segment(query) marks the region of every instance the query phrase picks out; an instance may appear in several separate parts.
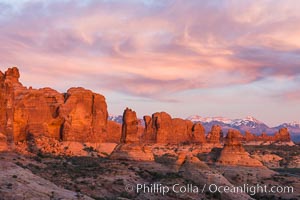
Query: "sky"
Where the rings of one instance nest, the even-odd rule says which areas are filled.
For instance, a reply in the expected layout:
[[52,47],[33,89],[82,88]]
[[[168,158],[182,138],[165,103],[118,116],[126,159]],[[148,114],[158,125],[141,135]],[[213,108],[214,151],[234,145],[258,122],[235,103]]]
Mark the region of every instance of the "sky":
[[231,0],[109,0],[0,0],[0,70],[4,71],[9,67],[16,66],[20,69],[22,85],[38,88],[51,87],[61,92],[66,92],[69,87],[80,86],[104,95],[107,101],[109,114],[122,114],[124,108],[129,107],[136,111],[139,117],[161,111],[166,111],[173,117],[185,118],[191,115],[210,116],[222,116],[230,118],[242,118],[252,116],[272,127],[285,122],[300,121],[300,2],[296,0],[263,0],[259,1],[245,0],[241,1]]

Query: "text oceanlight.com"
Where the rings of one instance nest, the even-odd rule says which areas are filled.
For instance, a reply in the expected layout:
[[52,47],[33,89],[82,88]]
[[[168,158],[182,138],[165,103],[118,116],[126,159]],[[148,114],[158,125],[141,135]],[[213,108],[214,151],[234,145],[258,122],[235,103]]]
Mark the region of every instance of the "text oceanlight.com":
[[269,193],[273,194],[278,193],[294,193],[294,189],[292,186],[268,185],[257,184],[255,185],[244,184],[239,186],[228,185],[206,184],[199,186],[191,184],[182,185],[180,184],[169,185],[165,185],[158,183],[151,184],[137,184],[133,185],[129,184],[124,187],[127,192],[144,193],[154,193],[158,194],[165,195],[169,193],[182,193],[180,194],[189,193],[194,193],[194,194],[207,192],[214,193],[235,193],[237,194],[242,193],[246,193],[252,196],[259,193]]

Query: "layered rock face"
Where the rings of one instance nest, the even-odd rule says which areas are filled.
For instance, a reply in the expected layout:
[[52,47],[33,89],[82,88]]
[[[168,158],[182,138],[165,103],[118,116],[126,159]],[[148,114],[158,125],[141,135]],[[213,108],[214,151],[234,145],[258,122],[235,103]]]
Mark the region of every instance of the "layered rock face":
[[210,143],[216,144],[220,143],[220,141],[223,136],[222,130],[221,126],[217,125],[213,125],[210,132],[208,133],[207,138],[207,142]]
[[113,121],[107,121],[107,132],[103,142],[112,143],[119,143],[120,141],[121,136],[122,132],[122,125]]
[[203,126],[199,123],[195,124],[191,121],[178,118],[172,118],[168,113],[164,112],[157,112],[152,115],[152,117],[148,116],[144,116],[145,126],[144,134],[142,138],[145,143],[157,143],[166,144],[170,143],[171,144],[188,143],[190,142],[201,143],[205,142],[205,131]]
[[0,152],[3,151],[7,151],[8,150],[7,139],[7,138],[4,134],[0,133]]
[[223,165],[230,165],[251,166],[256,167],[259,166],[264,166],[258,160],[251,158],[247,152],[246,152],[241,143],[241,134],[239,131],[230,129],[225,139],[225,143],[224,147],[221,152],[220,156],[217,162]]
[[199,123],[195,123],[193,126],[192,131],[193,138],[193,142],[198,143],[206,143],[205,130],[204,126],[203,125]]
[[136,112],[128,108],[126,108],[123,114],[123,121],[122,130],[121,143],[134,143],[139,141],[138,138],[138,125],[139,123],[137,117]]
[[25,140],[29,137],[42,135],[56,139],[61,139],[70,141],[89,142],[101,142],[107,131],[107,105],[103,96],[81,88],[70,88],[66,94],[61,94],[51,88],[35,89],[23,87],[19,80],[20,75],[17,68],[10,68],[4,74],[0,72],[0,130],[7,139],[9,143]]
[[170,140],[169,139],[170,143],[174,143],[178,144],[183,142],[192,142],[192,132],[193,124],[192,122],[188,120],[184,120],[179,118],[174,118],[173,120],[172,118],[173,130],[173,138],[172,135],[169,136]]
[[65,103],[60,106],[59,111],[59,116],[65,121],[62,125],[62,139],[66,141],[92,142],[102,142],[106,132],[107,124],[107,119],[108,115],[107,111],[107,107],[104,96],[92,92],[83,88],[72,88],[67,91],[66,96]]
[[64,102],[64,98],[62,94],[61,94],[56,91],[49,88],[38,89],[40,90],[28,89],[30,90],[25,89],[19,92],[18,96],[15,96],[14,103],[14,118],[13,122],[14,134],[14,140],[17,141],[26,140],[30,136],[34,136],[43,135],[57,139],[60,139],[60,131],[62,120],[59,116],[58,109],[60,105]]
[[3,74],[0,70],[0,132],[2,132],[10,143],[14,141],[13,134],[13,129],[14,109],[14,104],[15,90],[16,90],[23,87],[21,83],[20,84],[18,78],[19,80],[20,75],[18,69],[15,67],[11,68],[10,68],[4,73]]
[[153,124],[152,117],[150,116],[144,116],[143,118],[145,123],[145,127],[143,137],[143,141],[149,143],[155,143],[156,141],[156,134],[153,127],[154,123]]
[[159,112],[161,113],[154,113],[152,116],[152,121],[154,129],[155,130],[153,130],[156,137],[156,142],[159,143],[169,143],[171,139],[170,140],[170,136],[172,136],[173,130],[172,119],[170,115],[168,113],[164,112]]
[[141,140],[146,143],[160,143],[165,144],[169,143],[176,144],[188,142],[194,142],[201,143],[205,142],[204,133],[204,128],[199,124],[194,124],[190,121],[177,118],[173,119],[168,113],[162,112],[155,113],[151,116],[145,116],[145,129],[141,126],[134,111],[127,109],[124,112],[122,130],[119,124],[112,122],[108,122],[107,107],[104,96],[92,92],[83,88],[71,88],[64,95],[50,88],[35,89],[23,87],[19,80],[20,75],[17,68],[10,68],[4,73],[0,72],[0,111],[1,115],[0,122],[0,130],[9,141],[14,142],[26,140],[30,137],[44,136],[64,141],[87,142],[94,142],[135,143]]
[[58,116],[58,106],[64,102],[63,96],[56,91],[49,88],[46,88],[37,90],[24,88],[19,81],[20,75],[18,69],[14,67],[7,70],[5,74],[1,73],[0,80],[0,100],[1,108],[0,130],[6,135],[9,142],[24,140],[30,135],[37,135],[41,134],[59,139],[60,133],[61,120]]

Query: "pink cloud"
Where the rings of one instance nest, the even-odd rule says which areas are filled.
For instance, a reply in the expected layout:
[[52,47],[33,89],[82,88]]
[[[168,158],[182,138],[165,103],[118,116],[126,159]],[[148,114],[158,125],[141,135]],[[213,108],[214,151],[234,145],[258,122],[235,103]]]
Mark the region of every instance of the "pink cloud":
[[[166,94],[193,89],[206,88],[214,88],[252,83],[270,76],[300,76],[300,42],[299,37],[300,29],[297,23],[300,19],[299,9],[289,1],[269,5],[264,2],[243,1],[243,3],[233,2],[191,1],[187,2],[179,1],[166,1],[160,4],[144,4],[138,1],[93,1],[84,3],[80,1],[54,1],[49,3],[39,2],[26,3],[19,12],[0,17],[0,51],[1,65],[20,65],[26,77],[31,77],[29,73],[35,72],[39,74],[42,80],[50,82],[59,82],[68,79],[72,83],[78,81],[87,85],[122,92],[128,94],[153,98],[164,98]],[[277,15],[271,16],[268,13],[276,11]]]
[[281,96],[282,98],[287,99],[290,101],[298,101],[299,103],[300,99],[300,90],[298,89],[294,89],[296,90],[292,90],[288,91]]

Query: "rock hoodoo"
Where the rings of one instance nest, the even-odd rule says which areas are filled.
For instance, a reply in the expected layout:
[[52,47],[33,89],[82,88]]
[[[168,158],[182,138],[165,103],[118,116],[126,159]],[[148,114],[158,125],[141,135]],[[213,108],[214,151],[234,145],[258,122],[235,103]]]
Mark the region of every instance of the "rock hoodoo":
[[19,77],[20,77],[18,69],[16,67],[10,68],[4,73],[3,74],[0,70],[0,131],[4,134],[10,144],[14,141],[14,132],[13,128],[14,124],[14,101],[16,94],[16,90],[23,89],[22,85],[19,81]]
[[278,141],[285,142],[290,142],[291,140],[290,134],[287,128],[281,128],[276,134],[275,132],[274,139],[277,143]]
[[217,162],[223,165],[231,165],[250,166],[256,167],[259,166],[264,166],[259,161],[250,157],[243,147],[240,140],[240,132],[236,130],[230,129],[225,139],[225,143],[224,147],[221,152],[221,154]]
[[154,113],[152,116],[152,121],[154,130],[153,130],[156,137],[156,143],[166,143],[170,142],[170,135],[172,135],[173,129],[172,123],[172,119],[170,115],[168,113],[164,112],[159,112],[161,113]]
[[187,143],[192,142],[192,132],[193,124],[192,122],[188,120],[184,120],[179,118],[175,118],[173,119],[172,120],[173,131],[172,135],[169,135],[169,142],[172,143],[178,144],[183,143]]
[[207,138],[207,142],[210,143],[216,144],[220,143],[220,141],[223,136],[222,130],[221,126],[217,125],[213,125],[210,132],[208,133]]
[[255,135],[247,131],[245,133],[245,137],[244,135],[243,140],[247,143],[255,142],[258,143],[264,143],[269,144],[274,143],[278,143],[282,142],[289,145],[294,145],[291,139],[290,134],[287,128],[281,128],[280,130],[273,135],[268,135],[265,133],[260,134],[262,135]]
[[121,143],[131,143],[138,142],[138,125],[139,123],[137,117],[136,112],[128,108],[127,108],[124,110],[123,117],[122,134],[121,139]]
[[205,129],[201,123],[195,123],[192,128],[193,141],[197,143],[206,143],[205,130]]

